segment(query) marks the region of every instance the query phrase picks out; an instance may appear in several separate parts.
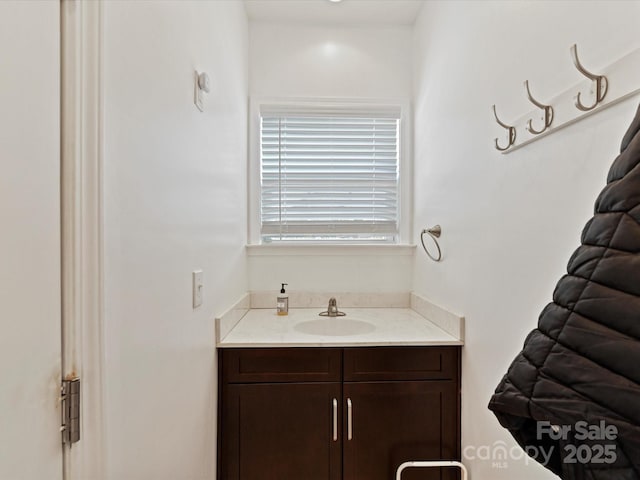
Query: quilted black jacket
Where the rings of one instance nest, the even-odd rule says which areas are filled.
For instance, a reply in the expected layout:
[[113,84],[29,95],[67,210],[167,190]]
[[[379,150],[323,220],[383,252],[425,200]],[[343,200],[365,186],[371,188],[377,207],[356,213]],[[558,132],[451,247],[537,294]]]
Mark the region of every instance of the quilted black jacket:
[[527,453],[564,479],[625,480],[640,479],[640,107],[623,140],[620,153],[610,169],[606,186],[597,199],[594,215],[582,232],[582,244],[573,254],[568,264],[567,274],[560,279],[554,292],[553,302],[546,306],[539,318],[538,327],[529,334],[521,351],[511,365],[490,401],[489,407]]

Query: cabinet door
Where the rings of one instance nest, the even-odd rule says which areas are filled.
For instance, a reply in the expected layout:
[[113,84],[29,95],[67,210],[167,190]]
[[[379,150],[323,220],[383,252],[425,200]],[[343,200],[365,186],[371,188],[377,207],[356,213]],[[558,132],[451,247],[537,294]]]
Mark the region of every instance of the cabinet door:
[[[345,417],[343,443],[344,480],[394,480],[397,467],[405,461],[444,460],[459,459],[459,406],[457,382],[449,381],[405,381],[401,382],[361,382],[344,384],[344,405]],[[445,469],[407,469],[403,474],[403,480],[456,479],[456,472]],[[351,404],[351,416],[348,411]]]
[[226,480],[280,480],[293,479],[316,480],[339,480],[341,476],[341,419],[339,413],[342,386],[338,383],[297,383],[273,384],[233,384],[224,386],[222,400],[224,407],[221,417],[220,473],[218,478]]

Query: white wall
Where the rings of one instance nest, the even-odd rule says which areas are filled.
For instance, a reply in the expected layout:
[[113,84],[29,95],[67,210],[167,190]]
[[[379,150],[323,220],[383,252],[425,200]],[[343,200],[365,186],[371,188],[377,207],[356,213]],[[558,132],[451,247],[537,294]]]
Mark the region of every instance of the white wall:
[[[511,154],[503,156],[493,149],[493,139],[505,133],[493,120],[490,108],[494,102],[507,122],[530,110],[522,82],[528,78],[535,95],[543,101],[582,79],[571,63],[569,48],[576,41],[584,65],[595,71],[640,45],[636,29],[640,16],[640,2],[427,2],[415,27],[415,231],[435,223],[441,223],[444,260],[437,265],[420,252],[415,259],[414,289],[435,302],[465,315],[467,323],[463,365],[463,446],[479,447],[503,440],[510,446],[515,444],[486,407],[493,391],[530,330],[534,328],[540,311],[551,299],[552,292],[578,242],[583,225],[591,215],[595,198],[605,183],[606,174],[638,104],[638,96]],[[473,478],[498,480],[556,478],[538,466],[526,466],[523,460],[509,460],[507,469],[492,468],[492,461],[468,460]]]
[[411,27],[393,26],[358,27],[354,26],[295,25],[262,22],[250,22],[250,92],[252,96],[259,96],[373,98],[410,98],[412,81],[411,72]]
[[0,364],[2,369],[0,391],[0,478],[28,480],[59,479],[62,474],[62,458],[59,428],[60,424],[59,389],[61,376],[60,214],[60,37],[59,32],[60,2],[1,1],[0,6]]
[[[216,362],[214,344],[214,316],[227,308],[247,290],[246,256],[246,120],[248,81],[247,62],[247,21],[241,1],[165,1],[161,2],[105,2],[104,99],[105,144],[104,172],[105,220],[106,395],[109,478],[120,480],[195,480],[215,478],[216,426]],[[209,72],[213,91],[205,97],[206,111],[201,114],[193,104],[193,69]],[[200,268],[205,272],[204,305],[192,310],[191,271]]]
[[[250,94],[253,98],[352,99],[384,99],[409,100],[412,93],[412,31],[411,27],[393,26],[357,27],[351,26],[297,25],[263,22],[251,22],[249,30]],[[277,290],[280,282],[287,282],[291,291],[346,289],[353,292],[382,291],[406,291],[410,289],[413,263],[410,257],[379,254],[358,256],[330,255],[315,256],[311,255],[249,256],[250,290]]]
[[410,292],[412,287],[413,252],[404,251],[400,254],[376,253],[355,253],[350,248],[336,253],[323,252],[319,254],[305,255],[279,255],[249,256],[249,291],[274,291],[274,302],[281,283],[288,283],[288,292],[299,291],[327,292],[331,291],[358,292]]

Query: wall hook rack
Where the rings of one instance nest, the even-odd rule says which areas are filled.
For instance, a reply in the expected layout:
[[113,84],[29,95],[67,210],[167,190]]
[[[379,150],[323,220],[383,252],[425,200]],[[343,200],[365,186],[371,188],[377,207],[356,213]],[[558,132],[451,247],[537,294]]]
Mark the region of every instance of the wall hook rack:
[[514,126],[507,125],[498,118],[495,104],[492,106],[495,119],[497,123],[508,131],[508,145],[505,147],[501,147],[498,142],[498,138],[495,138],[495,148],[500,151],[506,151],[515,143],[516,139],[516,130]]
[[541,134],[547,130],[551,125],[553,121],[554,113],[553,107],[550,105],[545,105],[533,98],[530,89],[528,79],[524,83],[528,99],[533,104],[544,111],[544,127],[539,130],[534,129],[532,125],[532,119],[528,119],[526,130],[535,135]]
[[[640,48],[635,48],[612,62],[598,69],[599,75],[586,70],[578,59],[577,48],[575,43],[570,49],[573,62],[581,75],[578,81],[557,93],[543,103],[533,98],[528,80],[524,85],[527,96],[532,105],[529,111],[512,120],[508,124],[498,119],[494,104],[493,111],[499,125],[508,130],[509,143],[506,147],[498,144],[498,139],[495,140],[496,148],[501,154],[510,154],[519,149],[576,123],[590,116],[598,114],[610,107],[640,94]],[[585,98],[590,95],[594,99],[592,104],[585,105]],[[544,129],[536,130],[541,125],[544,118]],[[584,95],[575,94],[582,91]],[[592,93],[587,93],[589,88]]]
[[585,106],[580,99],[581,95],[581,92],[578,93],[575,100],[575,106],[580,110],[585,112],[595,109],[604,99],[608,90],[608,80],[606,76],[602,75],[597,75],[590,72],[583,67],[578,57],[577,50],[577,44],[573,44],[570,50],[573,62],[578,71],[583,75],[593,81],[595,81],[595,94],[596,98],[594,103],[590,106]]

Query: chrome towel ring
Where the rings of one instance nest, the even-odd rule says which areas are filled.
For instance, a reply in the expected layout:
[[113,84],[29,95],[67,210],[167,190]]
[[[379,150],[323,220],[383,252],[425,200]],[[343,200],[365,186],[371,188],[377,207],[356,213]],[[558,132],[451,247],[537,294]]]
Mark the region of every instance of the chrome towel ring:
[[[424,249],[427,255],[434,261],[438,262],[442,259],[442,255],[440,247],[438,243],[437,239],[441,236],[442,230],[440,225],[436,225],[428,229],[424,229],[421,233],[421,242]],[[429,234],[433,240],[434,243],[437,249],[437,256],[433,256],[428,250],[425,244],[424,239],[424,234]]]

